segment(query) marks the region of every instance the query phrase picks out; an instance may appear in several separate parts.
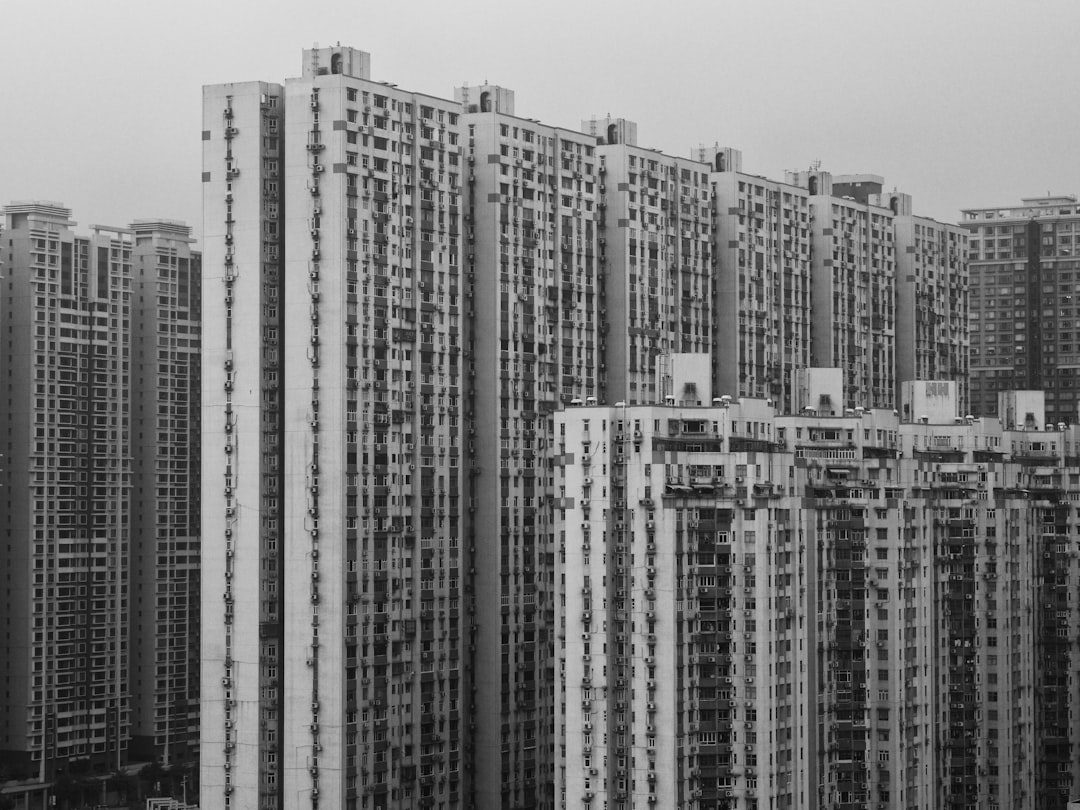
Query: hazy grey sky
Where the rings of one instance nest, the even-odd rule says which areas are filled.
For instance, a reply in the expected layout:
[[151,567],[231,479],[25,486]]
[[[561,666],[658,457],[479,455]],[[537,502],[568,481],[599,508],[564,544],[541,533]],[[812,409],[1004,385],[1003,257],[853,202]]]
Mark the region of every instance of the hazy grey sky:
[[703,142],[742,148],[745,171],[782,179],[784,169],[804,168],[817,159],[832,173],[876,173],[913,196],[917,213],[955,222],[962,207],[1009,205],[1023,196],[1080,192],[1080,106],[1078,99],[1080,1],[925,0],[796,2],[673,0],[663,3],[544,0],[523,11],[516,2],[351,0],[188,0],[179,4],[149,0],[62,0],[48,3],[5,3],[0,18],[0,200],[51,199],[69,204],[81,226],[97,223],[120,225],[145,216],[182,219],[200,229],[200,93],[202,84],[259,79],[277,81],[300,74],[302,48],[339,42],[372,52],[373,78],[451,98],[454,86],[488,80],[516,91],[517,114],[576,129],[582,118],[609,113],[638,122],[639,144],[682,156]]

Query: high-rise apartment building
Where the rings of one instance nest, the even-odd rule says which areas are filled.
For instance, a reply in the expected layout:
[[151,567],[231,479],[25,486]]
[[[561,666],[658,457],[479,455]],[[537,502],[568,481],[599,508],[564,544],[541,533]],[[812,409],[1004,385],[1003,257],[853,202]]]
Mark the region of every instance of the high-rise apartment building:
[[132,464],[130,598],[131,726],[132,758],[172,765],[195,762],[198,756],[199,660],[199,600],[200,395],[201,255],[193,249],[188,225],[162,220],[138,220],[130,226],[133,233],[131,280],[131,460]]
[[844,374],[843,407],[893,408],[896,394],[895,361],[895,257],[891,210],[842,192],[843,185],[859,181],[854,176],[833,177],[827,171],[788,172],[788,182],[807,189],[810,200],[811,260],[811,366],[841,368]]
[[[1065,593],[1077,583],[1076,511],[1067,506],[1079,440],[1074,429],[1043,430],[956,417],[950,383],[920,382],[916,406],[938,405],[917,422],[904,423],[890,410],[859,411],[845,416],[777,416],[764,400],[721,401],[716,407],[584,407],[559,414],[558,484],[565,492],[558,515],[562,619],[560,700],[565,732],[556,789],[567,807],[892,808],[1062,806],[1079,775],[1074,754],[1080,727],[1064,708],[1080,696],[1066,673],[1077,659],[1080,613]],[[1042,419],[1033,398],[1016,397],[1009,410]]]
[[675,354],[706,354],[711,346],[713,301],[711,294],[714,268],[710,241],[709,167],[693,160],[671,156],[637,145],[637,125],[629,120],[608,118],[582,121],[582,129],[596,137],[599,175],[597,211],[598,246],[603,275],[602,325],[606,349],[601,372],[605,379],[608,400],[645,404],[663,401],[665,396],[683,394],[670,389],[669,359]]
[[[280,791],[276,742],[281,739],[282,696],[277,686],[285,656],[281,643],[281,597],[284,568],[278,551],[282,540],[283,438],[280,434],[282,399],[281,367],[283,256],[280,232],[284,228],[283,87],[254,82],[204,90],[203,179],[203,294],[202,389],[201,564],[200,781],[202,805],[221,808],[240,800],[249,807],[270,807]],[[245,718],[234,717],[238,706],[245,706]]]
[[[735,431],[723,410],[687,409],[684,435],[670,432],[667,407],[574,408],[559,417],[565,462],[558,482],[567,491],[560,554],[565,576],[562,647],[564,668],[559,690],[565,713],[565,733],[557,787],[567,807],[712,807],[732,796],[731,752],[738,741],[740,769],[748,781],[739,785],[739,795],[756,795],[756,784],[771,785],[769,765],[775,760],[771,718],[786,711],[799,724],[809,720],[793,710],[806,695],[771,691],[774,644],[778,653],[791,627],[785,609],[774,615],[774,607],[790,603],[800,584],[772,573],[772,555],[763,552],[775,542],[790,548],[788,520],[776,521],[773,509],[725,509],[722,516],[715,482],[724,478],[744,489],[745,471],[730,462],[772,445],[774,438],[763,433],[771,411],[762,400],[737,429],[747,428],[744,448],[721,461],[718,431]],[[726,624],[718,636],[715,543],[722,544],[725,569],[733,535],[741,553],[747,537],[749,554],[739,553],[740,588],[726,589],[722,610],[739,613],[753,643],[733,644]],[[696,446],[692,465],[672,464],[684,439]],[[674,492],[694,508],[686,513],[670,508]],[[773,482],[760,503],[781,506]],[[806,657],[806,647],[795,647],[794,655]]]
[[462,325],[459,105],[370,80],[368,54],[337,47],[305,51],[303,76],[279,85],[258,82],[207,87],[204,91],[204,193],[203,534],[202,804],[209,807],[329,807],[459,806],[466,787],[463,562],[460,394]]
[[[202,803],[209,807],[553,807],[581,801],[692,807],[775,796],[778,806],[895,801],[885,769],[868,765],[866,750],[899,760],[909,730],[892,711],[904,699],[908,718],[933,723],[929,694],[866,686],[885,668],[868,665],[871,636],[895,662],[913,656],[937,666],[934,618],[851,607],[867,593],[835,561],[854,559],[853,534],[874,529],[899,577],[907,474],[932,475],[901,463],[897,398],[898,317],[911,329],[911,372],[942,378],[962,368],[963,281],[953,259],[958,233],[892,209],[876,180],[808,172],[781,183],[744,174],[736,150],[714,148],[682,160],[639,146],[632,121],[586,120],[580,133],[519,116],[512,91],[495,85],[457,88],[454,102],[372,81],[368,54],[337,46],[306,51],[299,79],[212,86],[204,90],[203,436]],[[709,403],[713,392],[748,398],[674,424],[656,403]],[[913,256],[903,267],[918,298],[897,294],[895,243]],[[914,611],[938,581],[926,572],[903,591]],[[937,795],[912,764],[903,795]],[[845,628],[820,627],[805,616],[846,615]],[[815,422],[781,421],[812,401]],[[853,722],[877,716],[883,736]],[[803,373],[815,357],[826,373]],[[568,700],[571,681],[589,689]]]
[[1080,391],[1080,315],[1077,308],[1077,285],[1080,279],[1080,208],[1074,195],[1023,199],[1018,207],[965,209],[961,225],[969,231],[968,250],[970,273],[971,411],[981,415],[995,415],[999,391],[1020,388],[1046,390],[1047,418],[1052,422],[1076,422]]
[[550,470],[547,461],[554,438],[553,414],[574,399],[604,398],[604,291],[597,218],[601,176],[594,137],[516,116],[513,91],[492,85],[458,88],[467,170],[464,199],[466,348],[463,449],[467,452],[471,604],[470,654],[474,689],[468,705],[475,753],[472,763],[477,807],[551,807],[552,751],[558,744],[552,682],[556,672],[551,643],[556,609],[553,594]]
[[912,214],[910,195],[883,191],[883,179],[875,175],[835,176],[819,171],[789,173],[786,184],[742,173],[739,150],[713,147],[696,149],[695,156],[712,165],[714,251],[717,280],[715,286],[714,389],[717,393],[771,398],[783,413],[791,413],[798,405],[794,372],[811,366],[841,368],[845,381],[841,400],[832,407],[890,407],[897,402],[904,380],[956,380],[962,408],[967,403],[967,264],[963,229]]
[[713,300],[715,327],[712,350],[714,391],[720,395],[772,398],[781,412],[790,412],[795,408],[794,371],[810,365],[811,327],[811,251],[809,194],[806,189],[741,172],[742,153],[731,148],[709,147],[696,150],[697,157],[710,165],[715,280]]
[[473,701],[476,799],[481,806],[554,807],[552,753],[560,745],[561,731],[552,685],[557,672],[552,644],[557,606],[553,598],[551,503],[556,496],[546,462],[555,443],[553,413],[572,402],[625,398],[649,402],[667,395],[665,369],[672,354],[706,352],[710,336],[707,167],[636,146],[636,125],[622,119],[584,122],[582,134],[515,116],[513,92],[488,84],[455,91],[464,108],[463,136],[468,138],[469,176],[466,186],[467,286],[470,299],[466,412],[469,461],[470,545],[477,557],[471,569],[476,613],[473,660],[476,694],[501,694],[501,703]]
[[[892,211],[895,262],[896,376],[896,402],[900,402],[901,388],[906,381],[956,381],[960,413],[968,413],[968,280],[966,231],[963,226],[946,224],[912,214],[912,196],[897,191],[885,192],[883,179],[875,174],[833,177],[833,195],[863,203],[870,203]],[[909,420],[915,415],[903,414]]]
[[[660,356],[705,350],[710,337],[707,167],[639,148],[631,142],[552,127],[515,115],[512,92],[495,86],[460,88],[454,104],[370,81],[368,55],[341,47],[305,53],[305,75],[282,86],[257,83],[206,88],[204,145],[206,204],[204,419],[205,469],[223,469],[225,482],[203,477],[204,534],[227,540],[204,551],[204,595],[220,585],[222,606],[204,597],[203,792],[232,802],[245,790],[264,806],[288,804],[297,793],[369,807],[419,799],[451,805],[466,800],[465,767],[474,776],[469,797],[480,806],[553,806],[552,770],[559,729],[554,709],[552,484],[546,460],[555,439],[553,413],[572,401],[609,398],[608,322],[617,322],[621,352],[635,352],[633,379],[616,382],[629,395],[656,398]],[[620,252],[640,252],[640,274],[614,316],[606,311],[606,282],[623,274],[606,252],[605,227],[615,233]],[[395,738],[444,757],[439,767],[402,754],[380,755],[382,740]],[[409,657],[418,645],[437,662],[433,683],[410,684],[429,659]],[[314,547],[278,546],[280,525],[311,536]],[[388,737],[349,726],[365,719],[393,719]],[[419,600],[398,594],[412,578],[425,590]],[[252,699],[261,705],[249,720],[232,709]],[[259,367],[261,379],[244,387],[237,378]],[[300,586],[290,574],[307,566],[313,579]],[[363,664],[377,648],[388,666]],[[609,193],[604,186],[609,166],[619,177]],[[445,721],[418,720],[431,711],[445,711]]]
[[8,773],[51,780],[79,759],[103,770],[126,763],[131,727],[129,552],[132,473],[129,413],[132,255],[134,242],[130,231],[95,226],[87,237],[74,234],[69,209],[55,203],[29,202],[8,205],[3,246],[5,273],[0,309],[5,334],[0,347],[0,377],[5,393],[1,512],[4,540],[0,545],[2,638],[0,652],[0,756]]
[[[890,193],[881,201],[894,210],[893,225],[896,266],[896,392],[907,381],[956,381],[958,388],[958,404],[961,413],[966,414],[970,411],[968,389],[970,344],[968,330],[969,280],[967,265],[967,235],[963,228],[911,214],[909,195]],[[905,418],[915,418],[916,414],[905,414]]]

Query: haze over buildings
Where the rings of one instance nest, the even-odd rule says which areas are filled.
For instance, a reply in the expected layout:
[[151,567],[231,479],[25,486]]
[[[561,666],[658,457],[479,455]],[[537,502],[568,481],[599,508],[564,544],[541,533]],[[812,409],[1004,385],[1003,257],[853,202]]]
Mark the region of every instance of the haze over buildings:
[[[34,88],[34,126],[13,128],[0,168],[15,197],[59,196],[40,184],[66,183],[102,201],[168,189],[154,208],[200,221],[186,190],[201,178],[205,264],[182,223],[158,218],[76,234],[63,204],[12,203],[3,233],[0,377],[8,391],[3,621],[0,765],[50,781],[86,765],[100,774],[141,759],[188,764],[201,750],[202,804],[215,808],[679,808],[1061,806],[1076,782],[1077,512],[1080,478],[1073,354],[1076,198],[1049,194],[1007,209],[966,209],[960,226],[940,199],[999,201],[1009,183],[1076,186],[1072,143],[1036,115],[1018,117],[1016,148],[1001,145],[1008,127],[984,126],[983,85],[1004,96],[1022,72],[957,55],[959,19],[938,8],[929,31],[911,5],[892,21],[893,44],[947,42],[963,81],[925,81],[931,57],[897,70],[873,39],[839,27],[826,9],[799,27],[768,26],[769,59],[753,34],[758,11],[738,7],[712,28],[705,9],[668,44],[657,28],[668,16],[621,10],[622,46],[600,60],[591,32],[612,27],[611,9],[556,6],[521,26],[530,35],[480,38],[463,5],[436,37],[390,8],[369,9],[363,33],[398,84],[375,80],[369,54],[343,45],[304,50],[301,64],[254,69],[273,47],[274,14],[262,38],[229,6],[201,38],[215,75],[192,79],[189,47],[176,75],[203,88],[200,176],[185,93],[168,93],[170,49],[187,16],[135,72],[129,59],[101,85],[173,100],[159,116],[79,107],[85,94],[41,106],[41,86],[59,65],[64,87],[85,88],[103,56],[75,64],[82,43],[41,62]],[[41,160],[33,184],[5,154],[77,154],[62,132],[94,144],[97,122],[108,122],[100,153],[124,144],[122,160]],[[1067,7],[1038,37],[1038,70],[1054,76],[1072,57]],[[741,77],[716,105],[701,105],[701,59]],[[1024,103],[1065,116],[1054,82],[1022,82]],[[982,42],[1028,47],[1026,30],[989,14]],[[493,53],[504,72],[478,83],[446,79],[457,64],[485,75]],[[771,158],[770,178],[748,171],[735,144]],[[817,29],[847,47],[805,49]],[[133,195],[108,192],[116,178],[141,177]],[[584,81],[537,78],[541,63]],[[48,126],[53,107],[82,126]],[[222,74],[271,79],[219,84]]]
[[[919,214],[952,223],[962,208],[1080,189],[1076,112],[1061,102],[1061,79],[1072,73],[1080,8],[1068,0],[1041,1],[1038,14],[1017,18],[1013,2],[983,3],[975,37],[970,12],[961,6],[916,0],[897,6],[840,2],[715,4],[679,1],[663,8],[555,0],[540,13],[480,0],[424,5],[422,26],[409,6],[327,0],[315,15],[279,0],[222,4],[193,0],[180,15],[134,0],[113,0],[106,26],[94,5],[66,2],[50,7],[18,3],[5,11],[0,62],[8,76],[32,69],[32,81],[6,81],[0,91],[7,127],[0,163],[5,199],[63,199],[87,222],[125,223],[155,211],[196,225],[201,222],[200,153],[190,129],[202,113],[198,86],[255,77],[292,75],[301,48],[338,41],[364,44],[379,55],[373,76],[452,99],[454,86],[498,82],[528,99],[529,116],[573,130],[582,118],[611,112],[644,124],[640,143],[682,157],[701,144],[732,144],[745,149],[744,170],[782,180],[786,169],[806,169],[818,160],[835,171],[876,172],[917,196]],[[1000,98],[1018,99],[1024,111],[1003,125],[996,107]],[[547,79],[556,75],[583,79],[570,85]],[[619,47],[595,38],[608,29]],[[86,93],[87,86],[110,88],[106,94]],[[132,182],[153,175],[155,183]],[[46,58],[39,43],[51,43]]]

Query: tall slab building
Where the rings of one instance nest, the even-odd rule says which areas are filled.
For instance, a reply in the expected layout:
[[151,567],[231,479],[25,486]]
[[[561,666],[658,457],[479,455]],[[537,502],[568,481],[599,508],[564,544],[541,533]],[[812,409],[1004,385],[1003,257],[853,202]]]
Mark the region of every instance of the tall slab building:
[[[896,271],[891,209],[861,200],[834,187],[834,178],[826,171],[789,172],[788,182],[808,189],[810,200],[811,228],[811,366],[841,368],[844,375],[843,407],[893,408],[896,394],[895,361],[895,275]],[[851,176],[835,178],[838,183],[852,182]]]
[[[603,371],[609,400],[644,404],[663,401],[666,396],[682,397],[684,391],[673,391],[670,359],[677,354],[708,354],[713,332],[713,255],[710,242],[709,167],[690,159],[671,156],[637,144],[637,125],[625,119],[609,117],[582,121],[582,128],[597,140],[599,255],[603,271],[605,351]],[[693,398],[705,401],[710,397],[702,390]]]
[[894,246],[896,262],[896,381],[898,388],[906,381],[956,381],[958,385],[958,403],[961,414],[969,413],[969,282],[967,256],[967,235],[963,228],[912,214],[909,195],[892,193],[883,196],[882,202],[893,210]]
[[131,454],[133,474],[130,577],[131,585],[132,758],[171,765],[196,763],[199,738],[199,626],[200,404],[201,254],[193,249],[189,226],[168,220],[138,220],[133,223],[131,309]]
[[742,153],[732,148],[706,147],[696,150],[697,157],[711,166],[712,242],[715,269],[714,296],[715,327],[712,351],[714,391],[718,394],[772,399],[783,413],[795,409],[794,371],[810,365],[811,329],[811,230],[809,196],[806,189],[742,172]]
[[1045,390],[1048,421],[1075,423],[1080,400],[1080,354],[1077,283],[1080,278],[1080,208],[1074,195],[1024,198],[1019,205],[964,210],[961,225],[968,230],[968,253],[971,277],[971,408],[975,414],[996,415],[998,393],[1016,388]]
[[131,631],[129,577],[131,489],[130,378],[132,235],[128,230],[95,226],[87,237],[74,233],[69,209],[55,203],[29,202],[7,205],[4,235],[5,279],[1,317],[5,327],[0,357],[0,376],[5,394],[0,520],[6,540],[0,545],[0,567],[5,581],[0,606],[5,625],[0,650],[0,677],[5,685],[0,702],[0,758],[10,774],[52,780],[77,760],[100,769],[115,769],[126,763],[132,725],[129,637]]
[[469,703],[474,749],[475,802],[478,807],[551,807],[551,749],[559,744],[551,684],[557,670],[550,653],[556,608],[553,586],[549,453],[555,439],[553,414],[571,401],[605,396],[603,309],[604,291],[598,246],[597,206],[600,178],[594,137],[516,116],[513,91],[493,85],[458,88],[468,167],[464,198],[466,243],[464,282],[468,309],[463,447],[468,467],[468,545],[474,556],[470,565],[471,661],[474,690]]
[[[969,367],[968,305],[969,279],[966,229],[961,225],[951,225],[913,214],[912,197],[902,192],[884,190],[884,180],[876,175],[848,175],[833,177],[833,195],[869,204],[892,211],[893,249],[896,264],[895,283],[895,360],[896,402],[900,404],[902,386],[909,381],[956,381],[960,413],[969,413],[968,381]],[[906,419],[914,418],[914,414],[903,414]]]
[[[281,738],[279,677],[284,653],[280,643],[282,565],[278,552],[282,537],[281,476],[282,465],[280,340],[283,323],[280,315],[283,253],[280,236],[284,178],[282,163],[283,87],[253,82],[204,90],[203,173],[203,273],[202,434],[203,461],[201,526],[204,542],[202,555],[200,780],[203,805],[223,807],[238,801],[253,807],[273,806],[270,797],[278,795],[277,751],[270,748]],[[235,716],[243,706],[245,718]]]
[[[300,80],[207,87],[204,108],[204,468],[223,475],[203,479],[204,550],[203,801],[254,801],[261,807],[292,806],[297,796],[364,808],[403,804],[554,807],[553,770],[560,729],[554,698],[554,490],[549,459],[556,442],[554,413],[573,402],[610,399],[613,384],[628,396],[663,397],[665,356],[706,351],[711,336],[707,168],[611,138],[546,125],[515,114],[513,92],[493,85],[459,88],[454,103],[370,80],[368,54],[337,47],[307,52]],[[635,352],[633,381],[612,373],[611,333],[617,335],[619,358]],[[623,260],[642,275],[611,312],[608,284],[627,289]],[[623,214],[606,213],[609,199]]]
[[204,89],[204,331],[203,440],[204,476],[202,804],[209,807],[310,807],[457,806],[464,786],[462,723],[464,702],[460,432],[461,271],[459,106],[370,80],[368,54],[337,47],[305,51],[303,76],[285,82],[218,85]]

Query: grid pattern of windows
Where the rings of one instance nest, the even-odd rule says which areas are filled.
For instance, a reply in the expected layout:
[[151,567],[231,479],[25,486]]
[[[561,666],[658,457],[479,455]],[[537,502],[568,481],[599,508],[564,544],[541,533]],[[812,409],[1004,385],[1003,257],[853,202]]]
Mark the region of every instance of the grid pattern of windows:
[[[58,760],[84,757],[103,762],[126,757],[131,723],[128,671],[130,512],[131,479],[129,420],[131,239],[128,233],[99,228],[88,238],[71,233],[66,209],[44,204],[15,204],[7,208],[4,318],[8,326],[0,353],[0,377],[7,387],[6,436],[3,519],[9,539],[0,555],[0,566],[11,575],[3,612],[13,619],[7,639],[15,641],[0,664],[10,685],[16,672],[34,673],[16,680],[0,718],[8,745],[23,761],[52,774]],[[13,534],[22,535],[23,542],[12,543]]]

